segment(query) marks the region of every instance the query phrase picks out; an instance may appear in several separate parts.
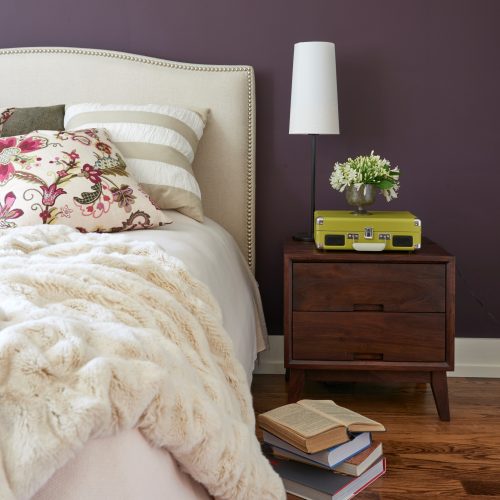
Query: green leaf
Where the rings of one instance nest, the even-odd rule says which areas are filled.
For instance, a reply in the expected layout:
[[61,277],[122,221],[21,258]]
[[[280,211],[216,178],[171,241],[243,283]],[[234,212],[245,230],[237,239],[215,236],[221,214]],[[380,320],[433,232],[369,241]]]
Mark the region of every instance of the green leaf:
[[[121,156],[117,154],[116,158],[108,157],[104,158],[97,162],[96,161],[96,166],[100,166],[102,175],[118,175],[128,177],[128,174],[126,168],[126,164]],[[112,162],[112,166],[101,166],[100,163],[108,164]],[[102,160],[106,160],[105,162]]]
[[116,165],[116,166],[105,168],[101,170],[102,175],[113,175],[128,176],[125,166],[121,165]]
[[395,182],[392,180],[385,179],[376,184],[378,185],[376,186],[380,188],[381,189],[389,189],[394,186]]
[[22,171],[16,171],[14,175],[15,177],[25,181],[25,182],[29,182],[34,184],[47,186],[45,185],[47,185],[45,181],[39,177],[31,173],[26,172]]
[[90,189],[95,192],[91,193],[92,192],[83,192],[80,197],[72,197],[75,201],[81,204],[87,205],[92,204],[99,198],[102,192],[101,184],[93,184]]

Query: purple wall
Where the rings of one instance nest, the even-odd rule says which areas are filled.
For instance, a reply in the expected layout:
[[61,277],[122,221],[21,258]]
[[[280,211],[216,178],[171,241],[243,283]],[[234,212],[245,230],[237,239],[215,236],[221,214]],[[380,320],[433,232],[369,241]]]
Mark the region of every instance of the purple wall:
[[281,331],[282,299],[282,243],[292,233],[305,228],[308,205],[309,138],[287,135],[293,43],[299,41],[322,40],[336,43],[341,135],[319,137],[318,168],[318,208],[346,208],[343,197],[329,188],[328,178],[333,162],[355,155],[369,153],[372,148],[402,169],[400,199],[388,205],[380,201],[376,208],[413,210],[424,222],[424,233],[456,255],[467,284],[457,279],[457,335],[476,337],[500,337],[500,328],[471,295],[471,291],[485,299],[489,309],[500,318],[500,207],[500,167],[498,146],[500,134],[500,29],[500,2],[493,0],[307,0],[213,0],[118,0],[75,2],[59,0],[31,1],[2,2],[0,41],[2,47],[53,45],[112,49],[189,62],[254,65],[256,71],[258,104],[257,161],[257,277],[260,283],[270,330],[274,333]]

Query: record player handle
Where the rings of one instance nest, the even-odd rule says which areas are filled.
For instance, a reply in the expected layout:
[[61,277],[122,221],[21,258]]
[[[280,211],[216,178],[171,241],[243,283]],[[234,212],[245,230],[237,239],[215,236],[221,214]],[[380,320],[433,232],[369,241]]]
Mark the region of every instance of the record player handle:
[[384,241],[382,242],[378,243],[365,243],[353,242],[353,248],[357,251],[383,251],[385,248],[386,242]]

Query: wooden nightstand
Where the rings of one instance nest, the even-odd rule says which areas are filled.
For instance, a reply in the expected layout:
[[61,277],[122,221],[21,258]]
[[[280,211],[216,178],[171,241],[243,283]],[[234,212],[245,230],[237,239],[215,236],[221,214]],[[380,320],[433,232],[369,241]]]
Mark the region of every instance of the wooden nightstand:
[[455,291],[455,258],[430,240],[424,239],[422,249],[416,252],[375,252],[317,251],[312,243],[290,241],[284,247],[284,310],[285,364],[289,377],[288,401],[298,400],[306,377],[321,380],[410,381],[430,383],[440,419],[450,420],[446,371],[454,369]]

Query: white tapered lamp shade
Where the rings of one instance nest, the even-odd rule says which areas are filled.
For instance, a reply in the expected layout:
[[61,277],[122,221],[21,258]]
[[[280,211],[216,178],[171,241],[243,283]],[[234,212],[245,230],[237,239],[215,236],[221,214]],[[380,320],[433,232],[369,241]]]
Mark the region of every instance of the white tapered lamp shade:
[[292,84],[289,130],[289,134],[339,134],[335,49],[335,44],[328,42],[302,42],[295,44],[294,50]]
[[292,84],[289,130],[289,134],[307,134],[311,136],[312,146],[310,211],[309,216],[309,232],[292,235],[294,239],[303,242],[310,242],[314,241],[315,183],[316,175],[316,142],[319,134],[339,134],[335,50],[335,44],[328,42],[302,42],[295,44],[294,50]]

